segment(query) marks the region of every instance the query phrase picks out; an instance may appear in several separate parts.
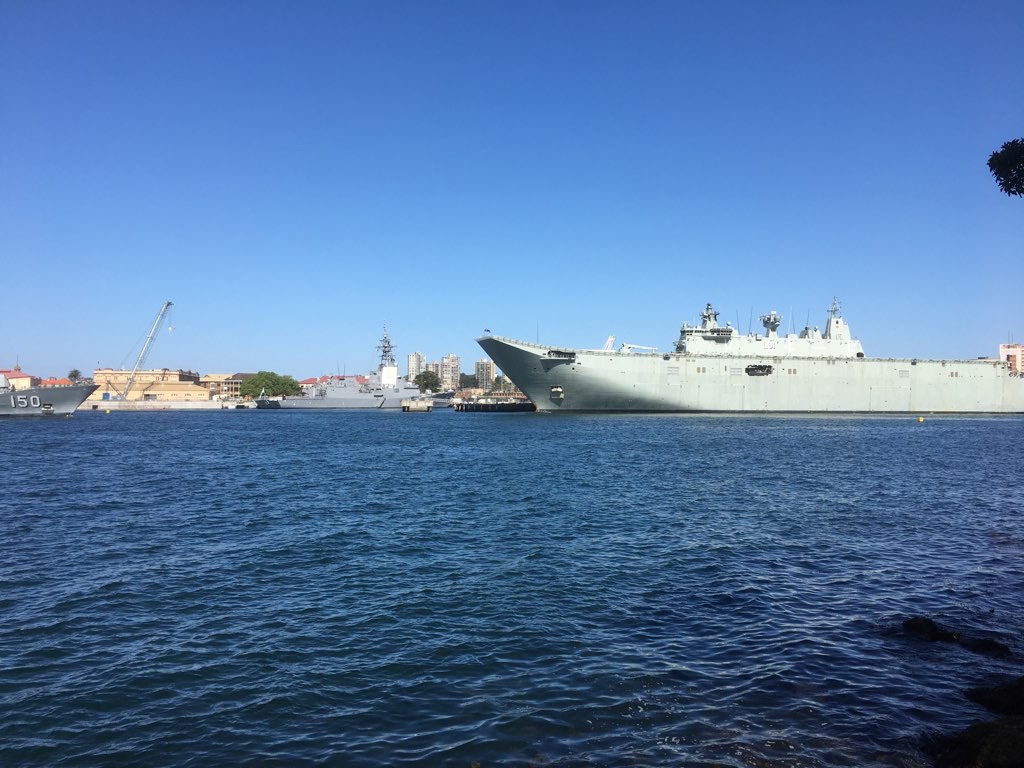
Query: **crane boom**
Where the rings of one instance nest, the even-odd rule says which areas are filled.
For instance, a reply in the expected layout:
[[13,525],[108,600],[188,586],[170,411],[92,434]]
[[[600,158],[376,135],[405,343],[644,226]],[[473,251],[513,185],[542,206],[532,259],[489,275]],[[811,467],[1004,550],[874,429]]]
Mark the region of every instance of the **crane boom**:
[[172,305],[172,301],[166,301],[159,311],[146,339],[141,351],[129,376],[124,389],[119,399],[125,400],[134,384],[137,373],[142,366],[157,335],[161,326],[162,322]]

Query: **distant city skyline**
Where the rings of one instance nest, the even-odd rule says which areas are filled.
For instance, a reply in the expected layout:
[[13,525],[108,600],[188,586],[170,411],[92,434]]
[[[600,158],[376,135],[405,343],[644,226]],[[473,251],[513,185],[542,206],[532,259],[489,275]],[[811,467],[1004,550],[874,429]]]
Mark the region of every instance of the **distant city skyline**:
[[385,324],[399,358],[426,349],[435,361],[452,352],[468,366],[483,356],[474,339],[484,333],[597,349],[607,337],[666,350],[709,300],[744,332],[751,317],[776,309],[784,330],[822,323],[834,295],[869,356],[995,357],[1000,343],[1024,340],[1018,288],[1024,281],[1024,200],[1000,193],[986,166],[989,154],[1024,132],[1024,73],[1017,60],[1024,5],[1004,2],[905,4],[605,2],[439,3],[139,3],[123,0],[86,4],[11,0],[0,26],[0,147],[0,246],[5,288],[0,321],[0,369],[19,365],[43,377],[129,364],[163,300],[175,302],[147,365],[224,372],[264,368],[296,376],[372,370]]

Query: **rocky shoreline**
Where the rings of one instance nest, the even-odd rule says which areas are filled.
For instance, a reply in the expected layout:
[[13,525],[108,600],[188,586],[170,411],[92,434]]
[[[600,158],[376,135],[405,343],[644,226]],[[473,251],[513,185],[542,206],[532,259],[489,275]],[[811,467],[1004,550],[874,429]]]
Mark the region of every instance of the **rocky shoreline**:
[[[996,720],[977,722],[957,734],[930,736],[924,740],[923,748],[935,761],[936,768],[1021,768],[1024,764],[1024,675],[988,686],[971,687],[965,690],[966,697],[1001,716]],[[994,639],[971,637],[941,626],[930,618],[918,616],[905,620],[902,625],[903,633],[922,641],[954,643],[972,652],[995,658],[1013,658],[1013,653],[1008,646]]]

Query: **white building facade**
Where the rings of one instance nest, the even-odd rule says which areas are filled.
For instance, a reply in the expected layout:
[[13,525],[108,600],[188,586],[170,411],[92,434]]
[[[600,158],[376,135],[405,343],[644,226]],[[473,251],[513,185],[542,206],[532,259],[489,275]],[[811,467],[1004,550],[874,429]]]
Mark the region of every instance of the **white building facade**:
[[408,381],[413,381],[415,377],[427,370],[427,362],[424,354],[418,351],[407,355],[407,375],[406,377]]
[[485,390],[491,390],[496,376],[496,368],[494,362],[489,359],[483,359],[475,363],[475,373],[476,385]]

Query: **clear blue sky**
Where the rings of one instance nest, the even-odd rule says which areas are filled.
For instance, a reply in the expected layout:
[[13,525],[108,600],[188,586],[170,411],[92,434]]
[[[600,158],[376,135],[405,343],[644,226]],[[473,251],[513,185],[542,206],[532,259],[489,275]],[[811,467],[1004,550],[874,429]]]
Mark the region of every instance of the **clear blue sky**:
[[967,357],[994,355],[1001,340],[1024,341],[1024,200],[1001,194],[985,166],[989,153],[1024,133],[1024,4],[1017,2],[312,2],[64,2],[0,0],[0,368],[14,365],[42,376],[130,363],[164,299],[176,305],[153,349],[148,367],[190,368],[203,373],[271,369],[301,378],[324,372],[369,370],[385,322],[404,370],[406,354],[419,350],[432,360],[454,351],[468,372],[483,354],[473,341],[486,328],[503,335],[582,347],[600,347],[607,337],[666,349],[708,300],[745,332],[750,317],[774,309],[784,314],[783,330],[821,322],[834,294],[870,356]]

